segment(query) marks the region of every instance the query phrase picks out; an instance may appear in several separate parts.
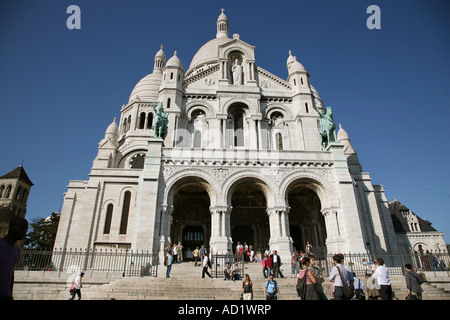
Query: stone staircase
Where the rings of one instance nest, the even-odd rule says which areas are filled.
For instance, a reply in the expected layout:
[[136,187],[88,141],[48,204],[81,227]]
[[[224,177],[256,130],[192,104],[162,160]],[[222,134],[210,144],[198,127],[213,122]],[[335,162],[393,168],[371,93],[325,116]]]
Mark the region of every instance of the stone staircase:
[[[242,281],[225,281],[221,278],[201,278],[202,268],[194,266],[192,262],[185,262],[173,265],[169,279],[165,278],[165,267],[160,267],[158,271],[158,277],[122,277],[118,273],[108,277],[100,277],[88,274],[83,278],[82,300],[236,300],[240,299]],[[14,289],[14,299],[19,300],[65,300],[69,299],[67,278],[61,275],[59,277],[53,276],[40,277],[20,274],[16,278]],[[280,288],[278,295],[278,300],[298,300],[295,286],[296,280],[291,277],[290,265],[281,267],[285,278],[276,278]],[[249,274],[253,283],[254,300],[264,300],[264,285],[267,280],[263,277],[261,265],[256,263],[246,263],[244,272]],[[424,290],[423,300],[450,300],[450,292],[443,287],[438,287],[425,282],[422,286]],[[404,300],[407,294],[405,281],[403,276],[391,276],[395,300]],[[331,288],[327,279],[323,285],[326,296],[331,299]]]
[[[165,268],[159,270],[160,275],[156,278],[152,277],[126,277],[101,286],[92,286],[88,289],[82,289],[83,299],[99,299],[103,300],[107,299],[156,300],[239,300],[241,292],[242,281],[226,281],[222,278],[210,278],[207,276],[201,279],[202,267],[196,267],[190,262],[173,265],[169,279],[165,278]],[[253,282],[254,300],[264,300],[264,286],[267,279],[263,278],[262,274],[262,270],[259,264],[245,264],[245,272],[249,274]],[[277,279],[280,288],[280,292],[277,298],[284,300],[299,300],[295,288],[295,279],[290,278]]]

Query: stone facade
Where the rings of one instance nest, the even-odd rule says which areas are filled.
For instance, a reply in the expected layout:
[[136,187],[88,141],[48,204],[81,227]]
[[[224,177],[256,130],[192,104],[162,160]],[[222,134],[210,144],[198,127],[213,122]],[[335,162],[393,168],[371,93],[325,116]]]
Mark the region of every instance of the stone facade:
[[[168,242],[183,242],[187,258],[195,247],[203,244],[218,253],[235,247],[238,241],[253,245],[257,253],[276,248],[286,260],[294,250],[303,250],[308,240],[316,250],[335,252],[398,251],[398,247],[386,197],[382,186],[372,186],[369,174],[363,171],[347,134],[342,128],[326,150],[322,150],[318,137],[319,117],[316,110],[323,108],[322,99],[310,81],[310,75],[290,52],[287,60],[288,78],[284,80],[256,65],[255,47],[241,40],[238,34],[228,37],[229,22],[222,10],[217,22],[217,35],[198,50],[186,72],[176,52],[167,62],[162,46],[155,56],[153,72],[139,81],[131,93],[128,103],[122,107],[119,124],[114,118],[99,146],[88,181],[70,181],[64,202],[55,248],[101,248],[120,247],[161,253]],[[168,133],[165,139],[155,138],[152,125],[155,102],[161,102],[169,116]]]

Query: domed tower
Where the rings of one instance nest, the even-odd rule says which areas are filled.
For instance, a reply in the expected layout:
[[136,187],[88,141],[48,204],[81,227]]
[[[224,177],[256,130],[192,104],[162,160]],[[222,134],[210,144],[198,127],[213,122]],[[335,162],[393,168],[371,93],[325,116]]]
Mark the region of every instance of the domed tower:
[[177,51],[175,51],[173,56],[168,60],[163,70],[163,78],[159,94],[159,101],[163,101],[163,106],[166,112],[173,111],[179,111],[182,103],[182,96],[184,89],[183,85],[184,77],[184,71],[183,66],[181,61],[177,55]]
[[154,57],[154,61],[153,72],[147,75],[140,80],[133,89],[130,95],[128,103],[122,106],[121,112],[121,116],[118,127],[119,127],[119,131],[120,141],[125,137],[137,136],[142,137],[148,137],[153,136],[152,127],[153,114],[152,103],[159,100],[159,92],[162,81],[163,69],[166,63],[166,58],[162,44],[159,50]]
[[288,70],[289,75],[287,81],[292,85],[294,92],[300,92],[306,89],[309,89],[309,75],[304,66],[299,62],[298,62],[296,57],[292,56],[292,52],[290,50],[286,65]]
[[154,58],[154,64],[153,73],[158,72],[162,72],[162,70],[166,62],[166,59],[165,54],[163,50],[163,46],[161,43],[160,49],[157,53]]
[[221,13],[218,18],[217,21],[217,31],[216,38],[229,38],[228,30],[229,26],[229,23],[227,17],[224,13],[224,9],[221,9]]
[[341,124],[339,124],[339,131],[337,135],[337,141],[338,141],[344,145],[344,153],[347,158],[347,160],[349,167],[350,173],[358,173],[362,172],[362,167],[360,163],[356,152],[352,146],[351,143],[348,133],[343,129]]
[[109,168],[113,167],[116,155],[117,149],[119,145],[118,141],[119,137],[119,129],[116,123],[116,118],[114,118],[113,122],[109,125],[106,131],[103,139],[99,142],[98,147],[98,153],[96,157],[93,162],[93,168]]

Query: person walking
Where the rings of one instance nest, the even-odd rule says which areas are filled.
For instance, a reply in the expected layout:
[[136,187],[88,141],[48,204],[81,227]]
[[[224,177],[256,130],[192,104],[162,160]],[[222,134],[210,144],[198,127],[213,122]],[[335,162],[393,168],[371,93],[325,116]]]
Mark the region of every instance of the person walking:
[[333,256],[333,264],[334,266],[329,276],[329,280],[333,283],[332,295],[334,298],[334,300],[347,300],[352,297],[345,297],[344,292],[344,286],[350,286],[350,281],[354,279],[350,279],[349,274],[345,268],[342,264],[342,255],[337,254]]
[[277,300],[277,294],[279,290],[278,282],[274,281],[273,276],[274,275],[270,274],[269,278],[266,282],[264,290],[264,293],[266,300]]
[[15,217],[10,220],[7,234],[2,238],[0,238],[0,300],[13,300],[13,294],[12,296],[14,281],[14,270],[20,256],[20,249],[16,241],[22,240],[25,236],[28,229],[28,221],[23,218]]
[[211,274],[208,271],[209,264],[209,260],[207,255],[205,252],[203,255],[203,261],[202,265],[203,267],[202,274],[202,278],[205,278],[205,274],[206,274],[210,277],[208,278],[212,278]]
[[291,259],[291,278],[294,278],[296,276],[297,262],[297,258],[295,254],[292,254]]
[[71,290],[70,289],[71,296],[70,300],[74,300],[76,294],[78,296],[78,300],[81,300],[81,293],[82,283],[82,279],[85,273],[81,271],[72,283]]
[[267,254],[266,259],[266,263],[267,273],[269,277],[272,273],[273,265],[273,261],[269,254]]
[[373,275],[373,276],[376,280],[377,278],[378,284],[380,287],[380,300],[392,300],[392,289],[388,270],[384,265],[384,261],[381,257],[376,261],[377,267]]
[[178,256],[179,248],[177,244],[174,244],[172,249],[173,257],[173,263],[178,263]]
[[253,299],[253,295],[252,282],[249,275],[245,273],[244,278],[242,285],[242,292],[243,300],[251,300]]
[[172,252],[169,252],[167,258],[167,264],[166,262],[167,267],[166,274],[166,278],[170,278],[170,274],[172,266],[174,261],[174,256],[173,258]]
[[178,244],[178,261],[176,262],[180,263],[183,262],[183,248],[184,248],[182,244],[181,243],[180,241]]
[[423,278],[417,273],[412,270],[412,268],[411,264],[405,264],[406,271],[405,276],[406,285],[408,290],[408,293],[407,300],[422,300],[422,294],[423,290],[421,286],[423,282]]
[[207,254],[206,247],[205,249],[204,245],[202,245],[199,251],[199,257],[202,262],[203,260],[204,253],[205,254]]
[[197,248],[193,251],[194,265],[196,268],[197,264],[197,263],[200,257],[200,252],[198,247],[196,247]]
[[321,273],[320,269],[315,266],[316,259],[314,255],[309,255],[308,257],[310,260],[310,264],[308,268],[310,269],[316,279],[316,283],[314,285],[315,290],[319,300],[328,300],[328,299],[324,292],[322,284],[325,281]]
[[298,273],[296,285],[298,286],[299,281],[301,281],[306,275],[306,291],[304,297],[300,297],[304,300],[318,300],[318,296],[315,289],[315,286],[314,286],[317,282],[315,277],[313,273],[309,267],[310,267],[310,259],[306,257],[303,260],[302,269]]
[[264,254],[264,258],[261,261],[263,274],[264,278],[268,278],[269,275],[267,271],[267,264],[266,257],[267,259],[267,254]]
[[277,254],[277,250],[274,250],[272,255],[270,257],[272,261],[272,264],[275,278],[277,278],[279,273],[281,278],[285,278],[284,277],[280,269],[281,265],[281,259],[279,255]]
[[365,293],[364,294],[365,287],[364,283],[358,278],[357,278],[355,273],[353,273],[354,280],[353,285],[355,292],[354,300],[366,300]]

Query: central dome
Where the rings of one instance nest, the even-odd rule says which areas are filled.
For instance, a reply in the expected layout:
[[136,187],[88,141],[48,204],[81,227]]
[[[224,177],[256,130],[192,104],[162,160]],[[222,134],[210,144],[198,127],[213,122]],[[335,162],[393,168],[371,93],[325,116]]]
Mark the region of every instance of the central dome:
[[218,62],[219,56],[219,46],[220,46],[232,40],[231,38],[219,37],[221,38],[216,38],[209,41],[200,48],[194,56],[188,69],[187,74],[191,72],[196,68],[204,65],[209,63]]
[[227,16],[224,13],[224,9],[221,9],[221,13],[218,18],[216,23],[217,29],[216,38],[209,41],[200,48],[194,56],[192,60],[186,75],[188,75],[196,68],[211,63],[218,62],[219,56],[219,46],[233,40],[229,38],[228,33],[229,24]]

